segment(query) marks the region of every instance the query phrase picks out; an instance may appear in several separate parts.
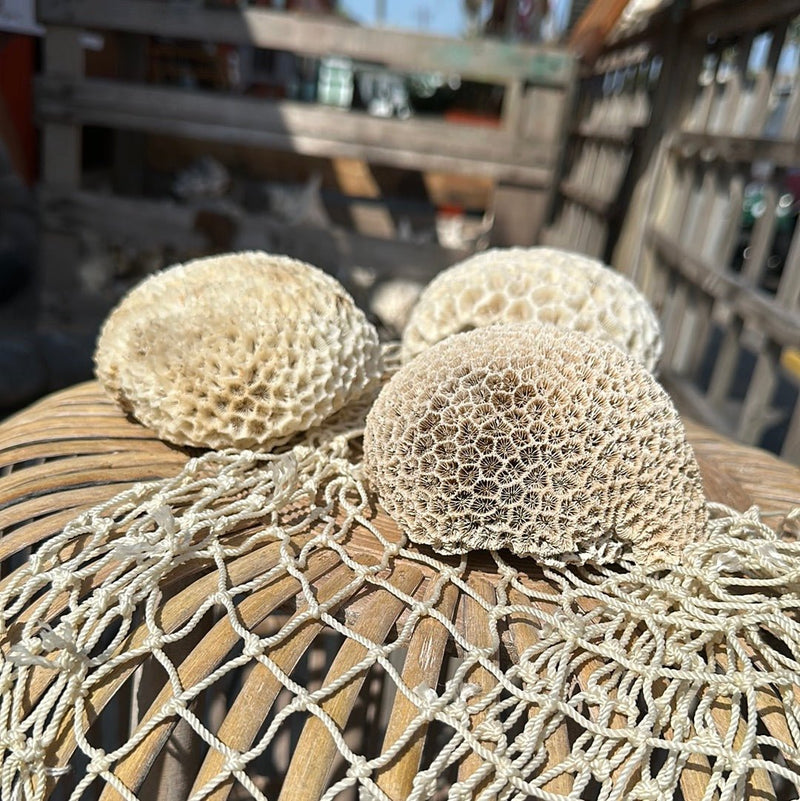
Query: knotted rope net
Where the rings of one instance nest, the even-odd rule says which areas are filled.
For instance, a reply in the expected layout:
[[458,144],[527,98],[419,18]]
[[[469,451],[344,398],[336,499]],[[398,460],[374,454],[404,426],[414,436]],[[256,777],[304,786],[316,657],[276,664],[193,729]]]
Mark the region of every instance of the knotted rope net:
[[54,797],[143,799],[178,729],[189,732],[194,749],[180,756],[187,786],[175,798],[336,799],[628,799],[797,798],[800,791],[800,596],[800,542],[784,540],[751,510],[743,514],[712,503],[708,540],[687,550],[683,563],[667,572],[625,566],[548,568],[498,552],[444,558],[409,543],[376,507],[362,480],[359,443],[362,408],[274,453],[215,451],[190,459],[176,476],[137,484],[71,521],[0,584],[2,663],[0,674],[0,797],[13,801]]

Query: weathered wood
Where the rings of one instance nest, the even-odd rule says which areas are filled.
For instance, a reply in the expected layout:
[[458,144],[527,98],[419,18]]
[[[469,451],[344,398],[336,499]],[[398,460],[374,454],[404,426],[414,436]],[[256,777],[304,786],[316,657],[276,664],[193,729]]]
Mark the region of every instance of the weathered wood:
[[[319,717],[309,714],[295,751],[279,797],[280,801],[309,801],[320,798],[325,788],[337,751],[337,746],[327,727]],[[349,627],[362,638],[381,644],[404,608],[403,600],[383,589],[378,589],[360,603],[351,604]],[[361,672],[344,686],[322,699],[319,705],[332,722],[342,730],[346,725],[366,675]],[[325,685],[329,686],[359,663],[366,655],[366,648],[354,639],[347,639],[341,646],[325,678]],[[421,582],[422,574],[413,567],[404,565],[397,569],[392,577],[392,585],[402,593],[412,594]]]
[[[58,188],[63,191],[74,191],[80,186],[82,133],[80,126],[72,120],[52,121],[42,126],[41,183]],[[41,273],[41,306],[46,309],[57,303],[60,297],[74,293],[77,279],[70,265],[77,263],[79,242],[75,238],[56,234],[43,236],[40,255]],[[74,29],[52,26],[47,29],[44,44],[44,71],[50,75],[58,75],[62,79],[75,79],[82,75],[84,64],[83,50],[79,38],[80,32]]]
[[598,57],[608,36],[628,4],[628,0],[593,0],[574,26],[570,34],[570,46],[578,52],[585,61],[591,63]]
[[654,229],[650,229],[649,237],[661,255],[675,271],[704,292],[731,305],[738,313],[755,325],[757,329],[767,333],[770,338],[784,346],[800,346],[800,313],[786,308],[775,301],[770,295],[755,289],[739,275],[719,271],[693,253]]
[[795,140],[773,139],[755,136],[733,135],[717,132],[682,131],[676,134],[671,141],[672,148],[680,157],[700,159],[704,162],[721,161],[733,163],[751,163],[757,160],[772,161],[776,166],[791,167],[800,162],[800,144]]
[[68,4],[57,0],[39,0],[38,19],[45,24],[95,28],[170,37],[251,45],[260,48],[286,50],[313,56],[336,55],[403,68],[414,72],[435,71],[500,82],[519,78],[542,85],[567,86],[571,80],[573,59],[566,51],[554,48],[506,43],[492,40],[466,41],[380,29],[369,30],[337,20],[272,11],[262,8],[236,9],[208,9],[194,4],[164,3],[153,0],[72,0]]
[[[262,215],[243,215],[234,218],[238,229],[236,244],[284,253],[309,260],[346,278],[348,269],[357,266],[368,268],[380,276],[401,275],[425,283],[441,270],[466,257],[467,250],[446,248],[436,244],[392,240],[362,235],[339,227],[323,228],[282,223]],[[90,192],[52,193],[44,189],[41,194],[44,223],[48,229],[59,232],[73,232],[85,229],[96,231],[109,244],[141,246],[154,245],[174,249],[182,259],[188,253],[201,253],[207,245],[205,238],[195,227],[196,210],[170,201],[132,199]]]
[[[450,632],[433,617],[426,617],[419,622],[409,643],[401,677],[406,686],[418,692],[437,689]],[[395,801],[402,801],[409,796],[413,788],[413,781],[419,770],[428,726],[426,722],[416,730],[414,736],[383,771],[379,771],[375,783]],[[420,708],[400,692],[396,692],[383,742],[383,753],[387,752],[397,741],[420,713]],[[455,610],[458,593],[452,584],[444,588],[435,608],[445,619],[450,620]]]
[[737,439],[748,444],[757,444],[769,421],[766,413],[777,385],[780,357],[780,349],[774,342],[767,340],[760,350],[744,401],[736,433]]
[[609,198],[600,196],[594,193],[591,189],[587,190],[578,181],[572,180],[563,180],[559,186],[559,189],[562,195],[570,200],[583,206],[591,211],[599,217],[609,217],[614,209],[614,200]]
[[733,3],[729,2],[704,3],[701,7],[696,1],[692,4],[695,12],[690,19],[689,34],[698,39],[713,35],[720,38],[743,32],[757,30],[796,15],[798,11],[797,0],[739,0]]
[[546,142],[519,142],[502,130],[484,129],[431,120],[385,120],[362,113],[286,101],[274,101],[103,80],[64,81],[46,78],[38,83],[38,114],[44,121],[102,125],[115,128],[285,149],[307,155],[356,158],[410,169],[464,172],[545,187],[552,179],[553,146]]
[[539,190],[513,184],[500,183],[495,189],[492,207],[494,218],[494,223],[491,233],[491,242],[494,246],[531,245],[537,243],[543,222],[548,200],[548,192],[543,189]]

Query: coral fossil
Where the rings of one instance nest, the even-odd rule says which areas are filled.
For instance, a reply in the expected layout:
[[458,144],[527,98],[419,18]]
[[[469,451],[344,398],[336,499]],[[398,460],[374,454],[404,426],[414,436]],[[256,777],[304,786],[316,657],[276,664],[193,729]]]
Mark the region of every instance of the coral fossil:
[[95,354],[97,377],[122,408],[164,439],[178,444],[205,447],[270,448],[317,424],[377,384],[381,370],[377,333],[340,284],[313,266],[287,257],[251,252],[201,259],[173,267],[144,281],[125,297],[104,323]]
[[662,343],[658,321],[647,301],[625,277],[598,261],[579,254],[547,247],[492,249],[476,255],[444,271],[427,286],[414,308],[403,334],[403,362],[407,362],[423,350],[452,334],[496,323],[535,322],[552,324],[580,331],[617,345],[652,372],[661,353]]
[[676,562],[683,548],[702,534],[707,515],[699,471],[678,415],[666,393],[640,364],[613,346],[568,329],[526,323],[492,326],[453,336],[427,350],[402,368],[383,389],[367,418],[364,443],[365,471],[382,503],[413,540],[445,553],[502,548],[552,561],[607,562],[625,558],[648,564]]

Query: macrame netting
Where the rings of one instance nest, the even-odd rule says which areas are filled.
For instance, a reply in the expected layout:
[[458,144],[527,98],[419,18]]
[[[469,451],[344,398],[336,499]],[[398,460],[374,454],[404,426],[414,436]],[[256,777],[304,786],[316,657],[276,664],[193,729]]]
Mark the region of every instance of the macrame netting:
[[[55,789],[68,798],[136,798],[178,723],[194,732],[200,753],[187,798],[330,799],[625,799],[797,798],[800,787],[800,542],[786,542],[751,510],[744,514],[712,504],[708,541],[690,548],[679,568],[654,573],[627,566],[549,568],[499,552],[445,558],[409,545],[368,495],[361,477],[359,438],[363,408],[308,434],[280,453],[212,452],[192,459],[172,478],[138,484],[73,520],[0,583],[2,666],[0,670],[0,799],[46,799]],[[153,699],[114,740],[107,722],[136,681],[155,676]],[[286,775],[269,775],[270,755],[287,736],[291,752]],[[315,674],[307,655],[321,642],[328,658]],[[228,706],[215,722],[207,701],[215,692]]]

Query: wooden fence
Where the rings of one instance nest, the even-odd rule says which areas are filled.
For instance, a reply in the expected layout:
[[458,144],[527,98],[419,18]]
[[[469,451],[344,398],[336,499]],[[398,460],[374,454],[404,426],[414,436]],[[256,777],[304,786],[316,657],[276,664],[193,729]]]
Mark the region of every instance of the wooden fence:
[[[799,2],[695,0],[687,4],[674,3],[656,15],[647,29],[611,48],[583,80],[580,107],[586,110],[576,132],[579,137],[588,127],[596,136],[582,137],[574,150],[571,173],[560,187],[560,212],[546,234],[550,242],[576,242],[587,252],[609,258],[613,265],[634,279],[659,311],[665,332],[665,351],[661,367],[663,380],[685,411],[744,443],[766,446],[800,463],[800,406],[798,402],[800,329],[800,226],[796,225],[800,194],[800,81],[797,46]],[[590,121],[610,117],[619,129],[613,143],[596,135],[605,128]]]
[[[44,256],[46,297],[51,305],[75,290],[76,232],[88,230],[132,248],[148,242],[166,226],[149,227],[146,221],[166,215],[171,219],[186,218],[190,224],[180,232],[167,232],[169,241],[199,238],[193,218],[151,200],[99,193],[88,185],[81,167],[82,135],[88,125],[114,130],[116,161],[130,174],[142,169],[141,138],[147,135],[168,135],[249,148],[255,147],[316,157],[347,159],[419,171],[484,176],[494,182],[492,240],[498,244],[536,242],[550,201],[561,153],[564,123],[573,97],[575,62],[565,49],[509,44],[497,41],[448,39],[364,28],[337,20],[272,11],[262,8],[206,8],[202,5],[141,0],[38,0],[38,20],[46,26],[44,71],[37,88],[37,112],[43,131],[42,209],[47,233]],[[421,115],[406,119],[382,119],[360,112],[289,100],[246,96],[232,92],[191,89],[147,83],[145,53],[154,36],[296,53],[305,57],[340,56],[409,73],[435,72],[503,86],[502,110],[498,126],[456,123]],[[79,36],[88,29],[120,36],[125,52],[123,68],[112,80],[86,77]],[[331,233],[308,231],[304,239],[322,238],[319,251],[328,247]],[[262,220],[243,221],[255,229]],[[407,252],[401,262],[415,261]]]

